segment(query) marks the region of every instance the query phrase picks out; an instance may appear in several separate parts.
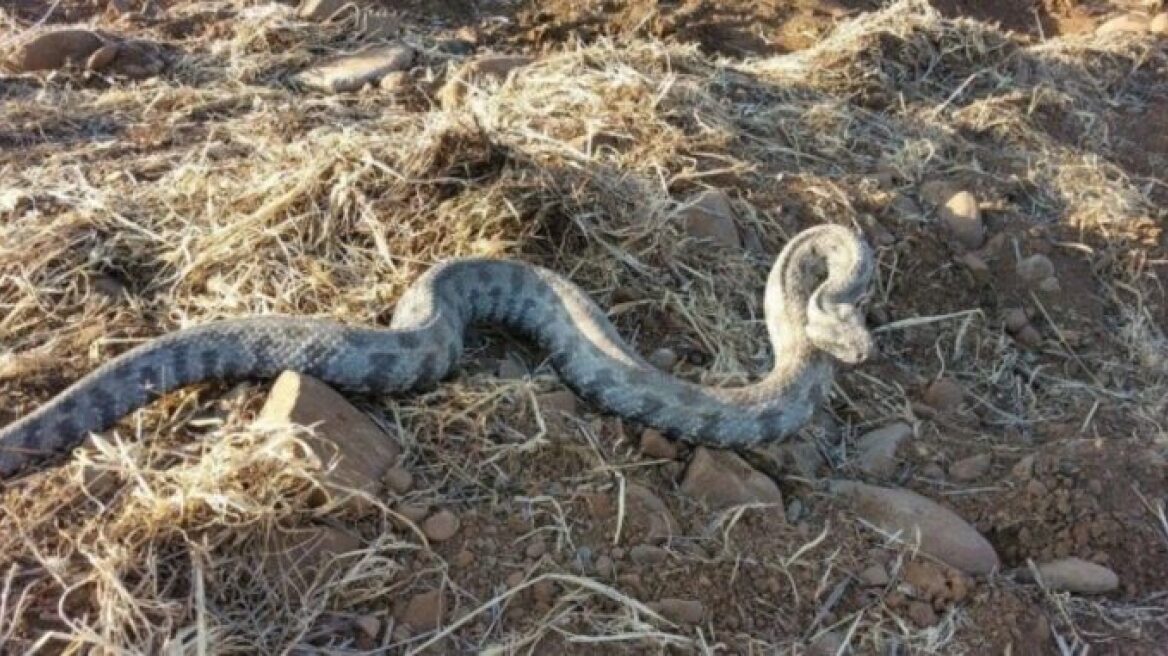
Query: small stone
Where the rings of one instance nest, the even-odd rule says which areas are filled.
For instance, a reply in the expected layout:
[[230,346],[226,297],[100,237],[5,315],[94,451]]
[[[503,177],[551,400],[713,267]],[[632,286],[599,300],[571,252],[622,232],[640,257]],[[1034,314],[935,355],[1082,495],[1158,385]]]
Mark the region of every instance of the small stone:
[[502,81],[513,71],[530,64],[535,60],[527,56],[489,55],[465,63],[452,75],[437,93],[437,98],[443,108],[448,110],[456,108],[464,100],[468,88],[472,85],[487,81]]
[[1027,325],[1020,330],[1015,336],[1016,341],[1025,348],[1034,349],[1040,347],[1044,340],[1039,330],[1032,325]]
[[675,598],[664,598],[650,606],[667,619],[675,622],[689,624],[698,624],[703,621],[705,612],[704,606],[700,601]]
[[918,189],[918,196],[926,203],[934,207],[941,207],[959,191],[956,185],[950,182],[941,180],[933,180],[922,183]]
[[506,357],[499,360],[496,370],[496,374],[500,379],[507,380],[516,380],[523,379],[527,374],[527,368],[511,357]]
[[1149,31],[1155,34],[1164,35],[1168,35],[1168,12],[1160,12],[1153,17],[1149,23]]
[[909,604],[907,612],[910,619],[919,627],[923,628],[935,625],[939,619],[930,604],[919,601],[914,601]]
[[455,514],[448,510],[442,510],[426,519],[423,523],[421,528],[427,539],[436,542],[440,542],[448,540],[456,534],[460,526],[460,522]]
[[670,372],[679,360],[678,354],[672,348],[658,348],[647,359],[648,362],[659,369],[666,372]]
[[941,466],[934,462],[930,462],[922,468],[922,474],[925,478],[940,482],[946,478],[945,473]]
[[960,383],[950,378],[940,378],[932,383],[926,390],[923,397],[925,403],[938,411],[950,413],[956,412],[960,409],[966,392]]
[[397,513],[401,515],[409,521],[415,524],[421,523],[429,514],[429,506],[424,504],[402,504],[395,509]]
[[473,552],[468,549],[463,549],[456,554],[454,561],[457,566],[465,568],[474,564],[475,560],[475,556]]
[[323,22],[334,16],[338,11],[347,5],[350,4],[351,0],[302,0],[296,10],[296,14],[299,18],[319,22]]
[[61,29],[43,33],[35,37],[16,50],[9,63],[16,72],[60,69],[70,65],[81,66],[97,51],[111,41],[101,33],[83,29]]
[[1042,254],[1034,254],[1019,261],[1016,266],[1016,273],[1022,280],[1032,287],[1036,287],[1043,281],[1054,276],[1055,272],[1053,262],[1046,256]]
[[412,596],[399,620],[416,631],[423,632],[433,630],[441,624],[444,613],[444,600],[440,590],[434,590]]
[[970,273],[976,282],[987,282],[990,278],[990,269],[987,263],[979,256],[973,253],[964,253],[958,260]]
[[973,194],[966,191],[962,191],[955,194],[945,201],[939,210],[939,214],[942,224],[949,230],[962,246],[969,249],[979,248],[985,242],[985,229],[977,201]]
[[955,462],[949,467],[949,475],[954,479],[961,482],[967,482],[975,480],[986,474],[989,470],[992,464],[992,455],[987,453],[962,459]]
[[365,635],[370,638],[376,639],[380,633],[381,627],[381,621],[376,616],[370,615],[363,615],[356,618],[354,621],[355,626]]
[[541,557],[546,553],[547,547],[546,543],[542,540],[536,540],[527,546],[525,553],[528,558],[536,559]]
[[614,561],[608,556],[601,556],[596,560],[595,567],[596,573],[607,578],[611,577],[614,571]]
[[405,70],[414,61],[415,53],[413,49],[403,45],[391,45],[370,47],[355,53],[332,58],[308,69],[294,77],[297,81],[310,87],[333,93],[343,93],[356,91],[368,84],[378,84],[382,78],[391,72]]
[[401,93],[406,91],[410,88],[411,80],[410,75],[404,71],[393,71],[381,77],[378,83],[379,88],[389,93]]
[[1142,33],[1148,31],[1150,27],[1150,22],[1147,16],[1136,13],[1127,13],[1112,18],[1102,23],[1095,28],[1095,34],[1133,33]]
[[630,550],[629,555],[630,559],[634,562],[641,565],[653,565],[660,564],[666,561],[668,557],[668,551],[660,547],[649,545],[636,545]]
[[859,468],[866,473],[879,478],[887,478],[895,473],[898,463],[897,453],[903,444],[913,436],[912,427],[903,422],[897,422],[869,432],[859,438],[857,445],[857,463]]
[[388,470],[382,479],[388,488],[399,495],[405,494],[413,488],[413,476],[408,470],[400,466],[394,466]]
[[[326,486],[342,496],[354,489],[373,494],[379,492],[383,476],[396,464],[401,452],[396,442],[376,425],[367,415],[353,406],[341,395],[317,379],[292,371],[285,371],[274,381],[256,423],[259,427],[298,426],[311,428],[312,432],[303,437],[323,467],[329,467],[325,476]],[[347,504],[358,510],[368,505],[359,497],[349,497]]]
[[655,429],[647,429],[642,433],[640,445],[641,452],[648,457],[666,459],[672,460],[677,458],[679,450],[677,444]]
[[544,580],[532,584],[532,593],[537,603],[545,606],[549,606],[554,602],[557,590],[556,585],[553,581]]
[[974,575],[987,574],[1000,567],[1000,560],[993,547],[980,533],[952,511],[923,496],[907,490],[877,487],[853,481],[834,480],[828,485],[832,493],[849,501],[857,514],[886,531],[900,534],[904,540],[914,543],[919,539],[921,551],[960,570]]
[[506,587],[513,589],[518,587],[525,581],[524,573],[521,571],[517,571],[508,575],[505,580]]
[[858,577],[864,585],[872,587],[878,587],[886,585],[891,581],[887,571],[883,565],[879,564],[873,564],[859,573]]
[[313,527],[273,533],[262,548],[262,554],[272,554],[272,559],[268,561],[279,575],[277,584],[289,591],[299,589],[319,575],[334,572],[356,558],[360,549],[364,546],[359,538],[345,531],[329,527]]
[[701,193],[681,214],[682,224],[687,234],[698,239],[708,239],[726,246],[740,248],[742,243],[734,218],[735,214],[728,196],[720,190],[711,190]]
[[1028,455],[1019,460],[1011,469],[1011,474],[1016,478],[1023,481],[1030,479],[1034,474],[1035,455]]
[[760,503],[777,505],[782,512],[782,495],[776,483],[765,475],[757,471],[733,452],[697,447],[681,483],[682,491],[715,509],[744,504]]
[[1052,276],[1041,281],[1038,285],[1038,291],[1049,294],[1057,293],[1062,289],[1058,279]]
[[844,635],[838,631],[828,631],[816,637],[809,647],[809,652],[810,656],[838,656],[845,643]]
[[536,398],[540,409],[546,415],[544,416],[562,414],[576,417],[579,413],[579,404],[577,396],[569,390],[559,390],[538,395]]
[[1037,565],[1037,569],[1045,585],[1054,590],[1085,594],[1100,594],[1115,591],[1119,586],[1118,576],[1109,568],[1079,558],[1071,557]]
[[631,483],[626,486],[626,497],[627,509],[630,515],[644,522],[647,526],[645,540],[651,543],[663,543],[679,532],[679,525],[664,502],[648,488],[638,484]]
[[1014,333],[1020,331],[1024,328],[1029,325],[1029,319],[1024,309],[1020,308],[1010,308],[1003,314],[1003,321],[1006,328],[1009,332]]

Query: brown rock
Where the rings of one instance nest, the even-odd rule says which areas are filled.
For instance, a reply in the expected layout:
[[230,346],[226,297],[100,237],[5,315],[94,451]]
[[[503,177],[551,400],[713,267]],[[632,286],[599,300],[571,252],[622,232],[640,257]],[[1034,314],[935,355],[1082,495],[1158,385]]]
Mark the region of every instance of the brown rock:
[[394,466],[386,472],[383,477],[383,481],[390,490],[400,495],[409,492],[413,487],[413,476],[408,470],[400,466]]
[[423,632],[432,630],[441,625],[445,611],[443,595],[440,590],[434,590],[411,597],[400,617],[400,621],[416,631]]
[[793,472],[807,479],[816,479],[819,470],[825,463],[825,459],[814,442],[804,439],[796,440],[763,446],[760,450],[764,456],[770,458],[779,470]]
[[1109,568],[1079,558],[1071,557],[1037,565],[1039,573],[1046,586],[1054,590],[1072,592],[1080,594],[1100,594],[1115,591],[1119,586],[1118,576]]
[[538,395],[537,398],[538,405],[545,416],[561,414],[572,416],[577,416],[579,413],[579,402],[577,396],[569,390],[559,390]]
[[665,598],[649,606],[654,610],[673,622],[689,624],[698,624],[703,621],[705,613],[704,605],[699,601],[674,598]]
[[614,572],[615,567],[612,559],[608,556],[600,556],[595,563],[595,567],[597,574],[606,578],[610,578]]
[[381,622],[376,616],[370,615],[363,615],[356,618],[354,621],[355,626],[365,635],[370,638],[377,638],[380,633],[381,627]]
[[914,601],[909,604],[907,613],[910,619],[919,627],[923,628],[935,625],[939,619],[933,609],[929,604],[918,601]]
[[429,541],[440,542],[448,540],[456,534],[460,526],[459,518],[449,510],[442,510],[427,518],[423,523],[421,529]]
[[941,207],[960,190],[954,184],[946,181],[933,180],[922,183],[918,190],[919,197],[926,203],[934,207]]
[[961,407],[965,394],[963,386],[955,380],[948,378],[942,378],[935,381],[926,389],[923,399],[926,404],[939,411],[950,413],[957,412]]
[[897,453],[903,444],[913,436],[912,427],[903,422],[897,422],[869,432],[860,437],[857,444],[857,464],[862,471],[875,477],[886,478],[892,476],[896,471],[898,463]]
[[525,554],[528,558],[535,559],[539,558],[546,553],[547,545],[543,540],[536,540],[529,544],[525,550]]
[[535,60],[530,56],[488,55],[465,63],[450,77],[437,94],[437,98],[444,109],[450,110],[461,104],[465,97],[470,86],[489,81],[504,81],[511,72],[528,65]]
[[1036,288],[1045,280],[1055,275],[1055,271],[1053,263],[1048,257],[1042,254],[1034,254],[1019,261],[1016,266],[1016,273],[1023,281],[1032,287]]
[[[270,426],[293,425],[309,427],[315,430],[303,439],[325,466],[335,463],[325,476],[325,484],[341,493],[350,488],[374,494],[378,491],[383,476],[398,460],[400,449],[394,440],[380,429],[369,417],[351,405],[339,394],[321,382],[307,375],[286,371],[277,378],[259,415],[257,424]],[[361,507],[361,502],[355,499],[354,503]]]
[[985,283],[991,278],[989,265],[979,256],[970,252],[963,255],[957,259],[970,273],[975,281]]
[[638,518],[647,525],[647,533],[644,539],[651,543],[659,543],[664,542],[680,531],[679,526],[676,520],[664,502],[656,495],[646,487],[635,483],[631,483],[626,486],[626,497],[627,509],[631,517]]
[[667,348],[658,348],[647,359],[648,362],[659,369],[670,372],[679,360],[679,356],[673,349]]
[[884,566],[878,563],[866,568],[859,573],[858,577],[863,584],[867,586],[876,587],[885,586],[890,582],[890,578]]
[[682,491],[715,509],[719,509],[735,505],[755,503],[776,504],[782,514],[782,494],[773,480],[753,468],[733,452],[698,447],[685,473],[681,486]]
[[642,433],[640,445],[641,452],[645,455],[652,458],[659,458],[672,460],[677,458],[679,450],[677,444],[663,435],[658,431],[654,429],[647,429]]
[[964,248],[977,249],[985,242],[985,230],[977,200],[972,194],[966,191],[962,191],[955,194],[945,201],[938,212],[942,223]]
[[1020,308],[1011,308],[1004,313],[1003,318],[1004,324],[1008,332],[1015,333],[1029,325],[1029,319],[1024,309]]
[[1040,281],[1037,287],[1039,291],[1048,294],[1053,294],[1059,292],[1061,289],[1061,285],[1058,279],[1052,276]]
[[900,534],[900,539],[911,544],[919,542],[921,551],[958,569],[976,575],[989,573],[1000,566],[1000,561],[992,545],[971,526],[950,510],[918,494],[905,490],[878,487],[852,481],[835,480],[830,483],[832,493],[849,501],[857,514],[888,532]]
[[952,464],[949,469],[949,475],[954,479],[961,482],[967,482],[975,480],[985,475],[989,470],[992,464],[992,455],[987,453],[965,458],[957,461]]
[[1041,346],[1043,342],[1043,338],[1039,330],[1032,325],[1027,325],[1020,330],[1015,336],[1016,341],[1024,347],[1031,349],[1035,349]]
[[311,67],[296,76],[296,80],[303,84],[326,92],[341,93],[356,91],[368,84],[378,84],[381,79],[391,72],[405,70],[414,61],[415,53],[412,48],[402,45],[370,47],[355,53],[336,57]]
[[17,49],[9,63],[16,72],[60,69],[68,66],[82,66],[97,51],[111,41],[103,33],[84,29],[59,29],[43,33],[33,38]]
[[741,248],[742,243],[734,218],[734,212],[727,195],[719,190],[709,190],[699,195],[681,214],[681,220],[685,231],[691,236],[700,239],[708,239],[729,247]]
[[421,523],[429,514],[429,506],[425,504],[402,504],[396,508],[396,512],[401,515],[406,519],[415,524]]
[[656,565],[665,562],[668,558],[668,551],[660,547],[649,545],[636,545],[629,551],[629,556],[632,561],[640,565]]

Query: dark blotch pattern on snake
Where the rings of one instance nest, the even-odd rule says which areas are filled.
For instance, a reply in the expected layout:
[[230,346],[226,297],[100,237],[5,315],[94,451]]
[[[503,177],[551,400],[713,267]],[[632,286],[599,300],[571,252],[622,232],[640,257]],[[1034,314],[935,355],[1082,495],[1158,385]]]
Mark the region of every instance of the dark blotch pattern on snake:
[[841,226],[823,225],[798,233],[784,248],[769,274],[764,306],[775,362],[773,370],[758,382],[734,388],[704,387],[656,369],[625,343],[602,311],[572,282],[548,270],[520,262],[488,259],[461,259],[444,262],[427,272],[403,295],[388,329],[354,327],[323,320],[277,316],[220,321],[167,334],[126,352],[87,375],[40,408],[0,430],[0,476],[10,476],[38,459],[76,447],[89,433],[102,431],[165,392],[198,382],[270,378],[288,369],[311,375],[345,392],[380,394],[402,393],[432,386],[455,370],[468,324],[500,324],[529,337],[547,350],[559,375],[578,395],[610,412],[690,442],[717,447],[739,447],[781,439],[802,427],[831,385],[835,363],[857,364],[868,358],[874,347],[858,307],[874,271],[872,254],[858,234]]

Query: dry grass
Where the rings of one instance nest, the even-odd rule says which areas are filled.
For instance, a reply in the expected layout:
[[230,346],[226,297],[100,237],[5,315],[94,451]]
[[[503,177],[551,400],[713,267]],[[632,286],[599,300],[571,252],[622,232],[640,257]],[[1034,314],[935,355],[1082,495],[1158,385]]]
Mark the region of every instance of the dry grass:
[[[794,55],[742,62],[714,60],[691,48],[646,41],[567,48],[544,57],[506,82],[475,88],[460,110],[418,110],[375,92],[339,97],[300,94],[282,81],[321,52],[356,45],[346,27],[299,23],[280,5],[253,7],[217,40],[184,44],[186,55],[159,80],[111,86],[70,76],[9,78],[0,113],[0,407],[0,422],[20,417],[64,384],[140,339],[218,318],[275,312],[385,324],[397,297],[420,273],[442,258],[480,254],[521,258],[567,273],[604,305],[629,296],[613,319],[641,347],[696,345],[711,357],[685,374],[711,382],[741,381],[766,366],[760,300],[769,257],[799,228],[828,221],[872,229],[874,215],[931,178],[961,179],[1010,219],[1074,226],[1114,321],[1111,341],[1086,350],[1059,335],[1050,349],[1070,366],[1044,370],[1003,335],[997,317],[937,300],[917,306],[902,268],[914,249],[883,247],[875,302],[936,316],[926,323],[892,324],[879,334],[889,360],[920,377],[955,375],[991,410],[987,424],[1026,430],[1095,404],[1131,417],[1131,432],[1164,443],[1168,384],[1163,331],[1150,308],[1164,302],[1143,232],[1163,216],[1148,194],[1164,181],[1133,179],[1103,156],[1111,146],[1104,116],[1114,104],[1139,105],[1164,80],[1165,51],[1148,37],[1075,37],[1026,46],[980,23],[943,20],[922,2],[904,1],[844,24],[817,46]],[[442,560],[380,504],[358,523],[367,545],[337,568],[290,591],[271,576],[270,540],[281,530],[338,519],[340,510],[307,502],[322,473],[288,446],[297,435],[260,433],[243,420],[262,390],[247,386],[225,402],[201,389],[176,393],[125,421],[118,437],[6,492],[0,512],[0,641],[39,653],[273,653],[311,649],[329,634],[326,614],[359,614],[374,600],[402,595],[423,575],[456,589]],[[542,368],[533,382],[502,382],[472,374],[421,398],[363,400],[395,431],[423,483],[413,497],[471,504],[497,501],[514,482],[497,463],[550,446],[529,427],[542,424],[532,391],[556,385]],[[713,654],[718,639],[679,630],[621,591],[585,576],[546,573],[568,591],[530,633],[511,634],[496,618],[516,589],[484,599],[465,591],[445,632],[404,645],[414,651],[488,618],[477,648],[493,653],[526,653],[548,632],[577,644],[671,642]],[[947,653],[970,628],[959,610],[925,632],[878,603],[761,649],[788,648],[832,626],[860,650],[898,644],[916,651]],[[848,434],[913,412],[904,386],[860,369],[843,376],[831,409]],[[749,248],[740,252],[698,244],[677,227],[688,197],[707,186],[730,189]],[[609,483],[636,467],[636,458],[610,463],[586,425],[579,446],[591,468],[573,482]],[[1136,609],[1057,603],[1072,631],[1076,617],[1102,613],[1138,627],[1164,617],[1161,599]],[[787,545],[776,562],[830,576],[831,551]],[[892,211],[882,220],[899,236],[933,230],[933,216]],[[935,339],[936,360],[908,360],[902,336],[924,326]],[[402,578],[402,555],[427,563],[415,578]],[[1046,128],[1053,115],[1066,117],[1075,140]],[[1015,369],[1046,380],[1040,387],[1018,387]],[[819,604],[831,595],[827,586],[804,593]],[[572,540],[570,522],[559,519],[561,540]],[[831,455],[844,464],[847,441]],[[833,541],[853,534],[831,526]]]

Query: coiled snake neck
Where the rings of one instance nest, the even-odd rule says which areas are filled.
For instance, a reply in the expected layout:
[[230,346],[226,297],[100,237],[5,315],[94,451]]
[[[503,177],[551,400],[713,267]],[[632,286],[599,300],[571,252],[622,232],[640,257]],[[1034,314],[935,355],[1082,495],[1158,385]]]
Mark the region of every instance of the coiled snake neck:
[[857,234],[842,226],[822,225],[800,232],[783,248],[768,277],[763,307],[776,365],[758,382],[734,388],[707,387],[681,380],[650,365],[621,338],[602,310],[573,283],[550,270],[514,261],[468,258],[444,262],[424,274],[403,294],[387,329],[355,327],[324,320],[275,316],[219,321],[174,332],[133,348],[86,375],[34,412],[0,429],[0,477],[8,477],[44,457],[76,447],[89,433],[106,430],[127,414],[170,390],[200,382],[271,378],[288,369],[311,375],[345,392],[389,395],[432,386],[454,371],[463,347],[464,330],[471,324],[499,324],[531,338],[547,351],[560,377],[575,393],[611,413],[658,429],[671,437],[715,447],[738,447],[778,440],[800,429],[831,386],[835,363],[856,364],[868,358],[874,347],[858,307],[873,272],[871,251]]

